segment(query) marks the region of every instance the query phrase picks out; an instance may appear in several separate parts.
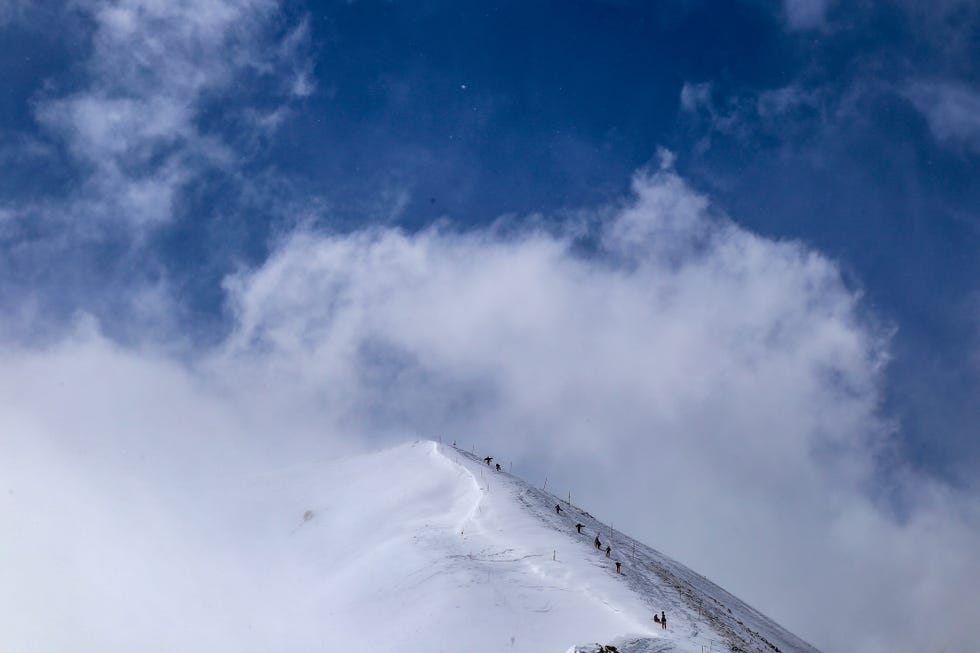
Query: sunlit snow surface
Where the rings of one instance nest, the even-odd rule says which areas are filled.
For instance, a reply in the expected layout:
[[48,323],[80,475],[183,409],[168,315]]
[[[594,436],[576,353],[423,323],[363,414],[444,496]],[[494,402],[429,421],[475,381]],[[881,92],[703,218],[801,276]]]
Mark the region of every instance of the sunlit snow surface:
[[[556,498],[484,463],[479,456],[431,442],[418,442],[371,455],[299,466],[211,487],[198,497],[192,490],[154,511],[136,512],[125,497],[114,497],[119,509],[98,509],[105,496],[56,496],[18,512],[16,500],[1,518],[8,537],[0,546],[7,567],[0,578],[0,649],[11,652],[234,651],[470,652],[475,653],[596,651],[596,643],[616,645],[621,653],[729,651],[732,643],[745,651],[815,651],[809,646],[693,572],[596,521],[580,509],[562,502],[563,513],[555,514]],[[611,558],[593,548],[595,534],[612,546]],[[662,609],[669,617],[666,631],[651,616]]]

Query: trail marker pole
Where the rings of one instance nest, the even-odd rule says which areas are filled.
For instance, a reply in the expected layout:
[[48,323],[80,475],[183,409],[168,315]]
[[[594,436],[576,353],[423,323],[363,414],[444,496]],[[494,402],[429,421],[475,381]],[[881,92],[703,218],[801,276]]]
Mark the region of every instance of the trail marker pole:
[[546,477],[543,488],[543,490],[546,490],[547,486],[548,478]]

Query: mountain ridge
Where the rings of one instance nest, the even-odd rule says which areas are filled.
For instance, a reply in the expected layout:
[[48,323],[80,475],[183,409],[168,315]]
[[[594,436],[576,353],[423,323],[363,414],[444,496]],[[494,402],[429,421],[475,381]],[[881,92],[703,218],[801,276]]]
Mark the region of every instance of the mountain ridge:
[[[670,624],[675,623],[677,609],[683,605],[692,626],[683,640],[671,644],[660,638],[623,634],[616,648],[623,653],[645,653],[650,651],[688,650],[739,651],[747,653],[820,653],[817,649],[708,579],[649,546],[605,524],[585,510],[543,489],[532,486],[518,476],[503,470],[499,471],[485,463],[481,455],[452,446],[433,443],[437,451],[454,459],[472,474],[475,482],[480,485],[475,469],[484,468],[486,478],[506,479],[521,490],[515,495],[524,508],[558,529],[564,528],[568,536],[581,540],[588,551],[594,534],[617,552],[608,558],[610,569],[617,558],[622,564],[622,573],[617,575],[654,614],[659,606],[669,605],[676,614],[667,616]],[[576,533],[574,523],[584,523],[583,535]],[[607,558],[602,551],[593,551],[600,563]],[[562,505],[564,516],[555,512],[554,504]],[[582,645],[581,651],[595,651],[595,646]],[[675,648],[686,644],[697,648]]]

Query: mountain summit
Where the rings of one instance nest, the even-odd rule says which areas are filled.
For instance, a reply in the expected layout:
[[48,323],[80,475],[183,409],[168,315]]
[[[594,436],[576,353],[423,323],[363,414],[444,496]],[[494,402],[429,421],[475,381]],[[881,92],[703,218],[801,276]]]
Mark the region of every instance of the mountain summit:
[[[809,653],[817,650],[702,576],[598,520],[589,513],[519,479],[479,455],[433,442],[416,442],[379,453],[335,462],[328,473],[330,490],[320,508],[308,510],[293,537],[316,551],[326,551],[339,533],[347,543],[342,564],[328,566],[320,580],[329,591],[321,608],[327,629],[364,651],[558,652],[614,650],[624,653],[735,651],[758,653]],[[662,612],[667,618],[666,628],[652,618]]]

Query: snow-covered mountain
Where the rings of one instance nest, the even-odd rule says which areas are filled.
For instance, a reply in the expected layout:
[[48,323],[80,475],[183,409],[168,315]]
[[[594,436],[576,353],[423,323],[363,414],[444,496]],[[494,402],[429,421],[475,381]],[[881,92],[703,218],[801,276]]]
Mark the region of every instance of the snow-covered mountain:
[[[70,651],[77,653],[264,652],[355,651],[369,653],[469,653],[597,651],[597,644],[616,646],[621,653],[729,651],[807,653],[815,649],[696,573],[599,521],[588,513],[483,462],[483,455],[424,440],[368,455],[249,473],[216,468],[216,460],[190,459],[180,482],[151,465],[127,474],[93,474],[44,450],[33,463],[9,468],[8,490],[0,510],[0,648],[11,653]],[[667,629],[651,619],[662,610],[667,615]]]
[[[322,599],[321,616],[343,641],[358,641],[358,651],[560,652],[597,650],[597,643],[614,645],[621,653],[684,651],[811,652],[817,650],[706,579],[585,512],[485,462],[479,455],[431,442],[417,442],[377,454],[338,462],[324,473],[324,488],[291,538],[310,553],[331,550],[339,535],[346,544],[341,562],[324,555],[323,568],[315,571],[331,592]],[[666,630],[651,618],[662,610],[667,616]]]

